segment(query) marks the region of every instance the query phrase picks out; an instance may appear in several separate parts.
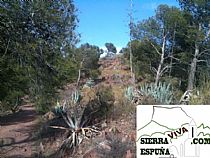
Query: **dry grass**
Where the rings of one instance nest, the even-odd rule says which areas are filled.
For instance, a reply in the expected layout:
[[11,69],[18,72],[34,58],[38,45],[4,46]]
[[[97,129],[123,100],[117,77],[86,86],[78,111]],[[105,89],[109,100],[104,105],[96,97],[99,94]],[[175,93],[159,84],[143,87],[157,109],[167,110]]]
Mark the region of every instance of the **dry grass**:
[[90,101],[95,99],[96,97],[96,90],[92,88],[86,87],[84,87],[81,91],[82,96],[81,105],[87,105]]

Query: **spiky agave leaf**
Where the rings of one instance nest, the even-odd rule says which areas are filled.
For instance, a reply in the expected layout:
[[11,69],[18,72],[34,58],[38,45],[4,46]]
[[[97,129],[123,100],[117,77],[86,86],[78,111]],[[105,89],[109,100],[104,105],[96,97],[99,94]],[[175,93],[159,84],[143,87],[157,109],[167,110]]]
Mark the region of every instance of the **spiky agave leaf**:
[[125,93],[125,98],[126,96],[128,100],[131,101],[132,101],[132,100],[134,96],[134,88],[132,86],[128,86],[130,87],[126,88]]
[[151,96],[158,101],[163,104],[171,104],[172,102],[173,97],[173,93],[171,89],[171,85],[170,83],[168,84],[159,82],[158,85],[156,85],[153,83],[148,84],[144,84],[144,85],[140,87],[140,91],[144,94],[150,96]]

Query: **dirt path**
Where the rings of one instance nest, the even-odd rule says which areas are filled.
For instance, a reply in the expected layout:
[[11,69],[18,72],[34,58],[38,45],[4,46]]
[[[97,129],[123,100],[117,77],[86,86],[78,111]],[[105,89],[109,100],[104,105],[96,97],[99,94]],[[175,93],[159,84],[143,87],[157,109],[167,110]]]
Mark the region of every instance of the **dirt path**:
[[35,131],[36,127],[38,123],[38,115],[36,112],[34,107],[30,104],[21,107],[22,111],[21,109],[18,113],[8,115],[3,117],[0,117],[0,158],[28,158],[32,156],[33,150],[33,146],[35,142],[35,139],[33,138],[33,134]]

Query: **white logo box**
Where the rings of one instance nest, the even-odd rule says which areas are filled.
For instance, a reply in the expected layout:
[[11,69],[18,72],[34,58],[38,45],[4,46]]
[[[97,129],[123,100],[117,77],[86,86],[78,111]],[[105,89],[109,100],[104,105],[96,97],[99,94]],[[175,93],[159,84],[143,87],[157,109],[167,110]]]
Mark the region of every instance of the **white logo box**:
[[136,114],[137,138],[136,142],[137,158],[165,158],[169,157],[184,158],[208,158],[210,154],[210,105],[139,105],[137,107]]

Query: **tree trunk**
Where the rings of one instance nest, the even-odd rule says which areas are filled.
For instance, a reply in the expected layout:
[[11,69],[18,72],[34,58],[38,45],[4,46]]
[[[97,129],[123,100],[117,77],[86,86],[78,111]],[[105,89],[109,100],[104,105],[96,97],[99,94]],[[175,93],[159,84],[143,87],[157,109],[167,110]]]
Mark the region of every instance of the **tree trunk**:
[[196,41],[195,46],[195,52],[194,57],[192,61],[190,66],[190,70],[188,78],[188,86],[187,90],[193,90],[195,78],[196,69],[197,65],[197,57],[199,53],[199,47]]
[[130,18],[130,25],[129,23],[130,31],[130,49],[129,47],[130,51],[129,49],[130,53],[130,60],[129,58],[130,62],[130,72],[131,74],[132,84],[136,83],[135,82],[135,74],[133,68],[133,61],[132,46],[132,33],[131,33],[133,22],[132,11],[133,13],[133,0],[130,0],[130,16],[129,14]]
[[[195,41],[195,50],[193,59],[190,66],[190,70],[188,78],[188,86],[187,90],[193,90],[195,78],[195,76],[197,64],[198,58],[197,60],[199,53],[199,46],[198,41]],[[199,31],[201,31],[201,24],[199,24]]]
[[157,85],[161,76],[161,72],[164,61],[165,49],[166,39],[166,35],[162,34],[164,35],[163,38],[163,42],[161,52],[161,57],[159,65],[157,71],[155,81],[155,85]]
[[130,44],[130,70],[132,82],[133,85],[135,82],[135,75],[133,69],[133,59],[132,48],[131,41]]
[[80,63],[79,69],[78,72],[77,85],[78,88],[79,84],[81,76],[81,71],[84,60],[84,57],[83,59]]
[[176,29],[175,31],[176,27],[176,22],[175,24],[175,28],[173,32],[172,43],[170,57],[171,55],[170,62],[170,66],[169,77],[171,77],[172,69],[173,60],[174,48],[175,41]]
[[161,74],[162,64],[163,66],[164,60],[164,54],[162,51],[161,58],[161,59],[157,70],[155,82],[155,85],[157,85],[159,81]]

